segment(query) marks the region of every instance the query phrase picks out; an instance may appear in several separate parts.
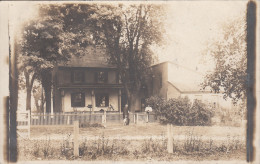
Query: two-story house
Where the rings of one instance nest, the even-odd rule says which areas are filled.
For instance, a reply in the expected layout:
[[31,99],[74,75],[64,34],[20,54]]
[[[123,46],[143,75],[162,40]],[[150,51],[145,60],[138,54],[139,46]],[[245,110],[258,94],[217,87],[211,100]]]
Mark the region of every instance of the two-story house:
[[[54,112],[64,112],[87,111],[98,111],[102,110],[113,111],[121,111],[121,102],[125,103],[124,95],[122,95],[122,90],[123,88],[120,82],[117,70],[114,66],[108,63],[107,60],[105,51],[100,48],[88,47],[84,56],[79,57],[73,56],[68,63],[64,64],[59,64],[54,74],[54,81],[55,81],[53,97],[54,103]],[[121,100],[122,96],[124,100]]]
[[216,107],[221,106],[227,108],[232,108],[234,107],[231,100],[223,100],[223,94],[219,93],[219,94],[212,92],[209,89],[203,90],[200,85],[204,79],[204,75],[198,71],[188,68],[172,62],[163,62],[158,64],[153,65],[152,68],[154,75],[151,81],[150,88],[152,94],[150,95],[158,96],[162,97],[166,99],[182,97],[186,96],[192,101],[196,99],[206,102],[213,103]]

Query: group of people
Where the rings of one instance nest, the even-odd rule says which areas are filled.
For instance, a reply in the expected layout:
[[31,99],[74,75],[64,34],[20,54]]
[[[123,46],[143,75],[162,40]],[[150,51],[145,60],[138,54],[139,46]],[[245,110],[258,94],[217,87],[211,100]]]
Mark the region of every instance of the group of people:
[[[125,107],[123,109],[123,117],[124,125],[129,125],[130,120],[129,117],[129,111],[128,104],[125,104]],[[152,108],[148,105],[145,109],[145,113],[146,111],[148,115],[150,111],[151,112],[152,112]]]

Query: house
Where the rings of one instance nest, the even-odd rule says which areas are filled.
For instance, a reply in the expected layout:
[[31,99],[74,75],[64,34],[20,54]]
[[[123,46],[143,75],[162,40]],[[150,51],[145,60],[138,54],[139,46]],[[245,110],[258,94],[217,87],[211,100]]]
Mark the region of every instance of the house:
[[199,72],[173,62],[163,62],[158,64],[153,65],[152,68],[154,74],[151,81],[150,88],[153,96],[159,96],[164,98],[167,100],[171,98],[185,97],[187,96],[192,102],[196,99],[206,103],[211,103],[217,107],[223,106],[221,107],[229,108],[233,107],[231,100],[223,100],[223,94],[219,93],[219,94],[212,92],[208,89],[203,90],[200,85],[204,79],[204,75]]
[[[104,110],[109,111],[121,112],[123,107],[127,102],[127,100],[122,83],[121,83],[117,69],[107,61],[108,57],[104,49],[94,46],[86,48],[86,55],[80,57],[74,56],[66,63],[61,64],[55,69],[53,79],[54,79],[53,98],[53,112],[68,112],[91,111],[100,111]],[[153,76],[147,79],[142,86],[137,98],[136,104],[133,104],[137,111],[143,112],[145,108],[145,99],[151,96],[157,95],[166,99],[188,96],[192,101],[198,99],[203,101],[212,103],[216,106],[223,106],[229,109],[232,105],[231,101],[225,101],[222,94],[216,94],[209,91],[211,90],[202,90],[200,84],[203,80],[203,75],[197,71],[182,66],[172,62],[165,62],[152,65]]]
[[54,106],[54,112],[98,111],[104,110],[121,112],[122,107],[126,102],[122,84],[120,82],[117,70],[114,66],[108,63],[106,54],[104,50],[98,47],[88,47],[86,50],[86,55],[80,57],[74,56],[66,63],[61,64],[55,69],[53,79],[54,77],[54,90],[53,94]]

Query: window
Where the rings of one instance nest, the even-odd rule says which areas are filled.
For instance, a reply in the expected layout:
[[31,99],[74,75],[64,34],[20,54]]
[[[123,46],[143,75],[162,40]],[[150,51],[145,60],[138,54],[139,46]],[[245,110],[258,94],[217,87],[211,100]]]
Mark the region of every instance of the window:
[[109,105],[109,98],[108,94],[96,94],[95,99],[96,97],[96,107],[108,107]]
[[100,72],[96,72],[96,77],[97,83],[106,83],[108,78],[108,73],[104,71],[98,71]]
[[84,81],[84,71],[80,70],[74,70],[72,73],[72,82],[75,83],[83,83]]
[[78,93],[80,92],[76,93],[72,93],[71,96],[71,106],[74,107],[84,107],[85,105],[85,94],[83,93]]

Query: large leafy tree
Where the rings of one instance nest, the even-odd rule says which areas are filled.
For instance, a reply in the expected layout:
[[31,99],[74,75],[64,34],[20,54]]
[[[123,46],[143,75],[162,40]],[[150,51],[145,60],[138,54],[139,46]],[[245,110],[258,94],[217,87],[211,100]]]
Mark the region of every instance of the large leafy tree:
[[211,72],[206,75],[205,81],[203,85],[205,87],[209,86],[213,91],[218,93],[222,91],[224,92],[224,98],[232,98],[233,102],[236,103],[240,100],[246,99],[246,75],[247,77],[246,71],[247,67],[246,48],[246,25],[245,18],[238,18],[223,25],[222,35],[215,41],[210,44],[208,48],[208,53],[213,57],[215,64],[215,69]]
[[96,5],[90,6],[93,12],[88,20],[89,20],[95,44],[103,45],[106,49],[107,53],[109,56],[109,62],[115,65],[118,70],[120,78],[124,86],[128,101],[130,110],[132,111],[136,110],[134,106],[136,101],[137,95],[140,91],[142,84],[150,70],[150,66],[153,61],[153,54],[151,50],[151,46],[162,43],[164,29],[162,25],[163,17],[163,6],[159,5],[146,4],[130,5],[124,5],[120,4],[118,5]]
[[46,100],[46,112],[50,112],[51,106],[51,98],[52,76],[52,71],[59,61],[67,61],[70,56],[68,53],[62,53],[62,49],[66,46],[62,44],[63,40],[67,39],[63,32],[63,16],[60,10],[66,6],[45,5],[39,6],[39,16],[31,21],[25,23],[22,32],[22,36],[20,42],[19,42],[21,50],[18,58],[20,75],[24,75],[25,79],[27,94],[27,99],[26,104],[27,110],[31,110],[31,96],[33,84],[36,78],[40,81],[44,89],[45,96]]
[[36,18],[25,24],[23,29],[22,38],[20,42],[21,51],[19,56],[20,70],[20,75],[25,75],[20,77],[21,81],[25,81],[27,93],[27,109],[31,110],[31,94],[34,80],[38,79],[44,89],[46,104],[46,111],[50,113],[51,105],[51,92],[54,82],[53,84],[52,72],[59,63],[68,61],[72,55],[82,56],[86,53],[85,49],[87,45],[94,44],[92,35],[90,33],[88,22],[89,15],[92,11],[88,5],[68,4],[62,5],[41,5],[39,8],[39,17]]

